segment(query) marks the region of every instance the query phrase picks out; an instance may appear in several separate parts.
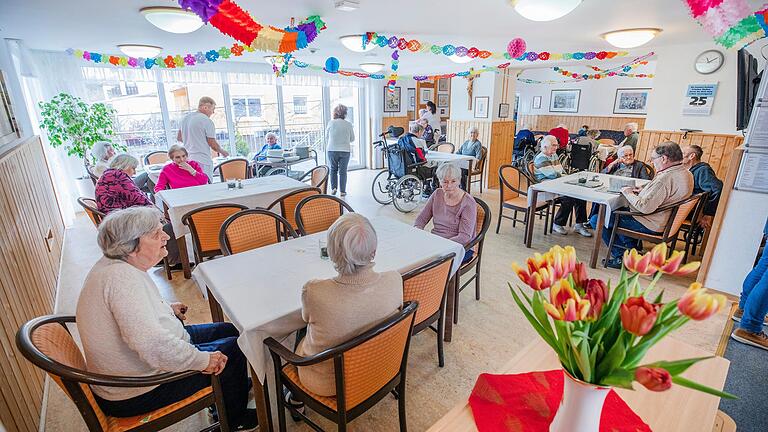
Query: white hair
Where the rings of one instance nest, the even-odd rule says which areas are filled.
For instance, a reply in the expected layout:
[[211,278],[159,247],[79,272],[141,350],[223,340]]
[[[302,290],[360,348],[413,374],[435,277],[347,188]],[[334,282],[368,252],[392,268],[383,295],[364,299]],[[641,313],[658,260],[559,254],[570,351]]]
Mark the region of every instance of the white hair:
[[633,133],[636,132],[637,132],[639,125],[638,127],[638,123],[634,122],[630,122],[625,125],[625,129],[630,129]]
[[451,163],[444,163],[440,165],[436,171],[436,176],[441,184],[445,179],[461,180],[461,172],[460,168],[455,165]]
[[163,215],[157,208],[138,206],[112,212],[103,219],[98,228],[97,243],[106,257],[114,259],[124,259],[138,249],[140,237],[153,233],[158,227]]
[[557,125],[556,128],[560,128],[567,129],[567,126],[565,124],[561,123]]
[[545,147],[548,147],[553,146],[558,147],[559,145],[557,138],[551,135],[547,135],[542,138],[540,145],[540,146],[543,151]]
[[91,155],[98,161],[105,161],[107,160],[106,156],[109,150],[109,149],[113,147],[111,142],[107,141],[97,141],[91,149]]
[[415,122],[409,125],[409,132],[413,134],[416,134],[423,130],[425,128],[419,122]]
[[467,135],[469,135],[474,132],[479,132],[478,128],[475,126],[470,126],[467,130]]
[[173,158],[173,154],[180,151],[184,153],[184,154],[188,156],[188,150],[183,146],[178,144],[174,144],[168,149],[167,153],[169,158]]
[[377,245],[377,235],[370,221],[362,215],[357,213],[347,213],[338,218],[329,228],[327,236],[327,248],[329,257],[338,273],[342,275],[350,275],[371,264],[375,256]]
[[270,136],[275,138],[277,141],[278,137],[277,134],[276,134],[272,132],[268,132],[265,136],[265,140],[270,137]]
[[631,151],[634,155],[634,149],[631,148],[633,147],[626,145],[622,146],[617,150],[617,156],[620,158],[624,156],[628,151]]
[[116,156],[110,164],[110,168],[119,170],[124,171],[128,169],[134,169],[138,167],[139,161],[133,156],[125,153]]

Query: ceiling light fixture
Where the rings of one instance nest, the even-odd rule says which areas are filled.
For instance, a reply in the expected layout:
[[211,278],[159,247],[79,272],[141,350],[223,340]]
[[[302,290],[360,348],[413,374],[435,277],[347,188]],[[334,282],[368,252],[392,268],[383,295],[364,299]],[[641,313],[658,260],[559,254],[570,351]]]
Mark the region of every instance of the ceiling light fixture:
[[582,0],[510,0],[516,12],[525,18],[534,21],[551,21],[563,17],[572,11],[581,4]]
[[381,71],[384,67],[385,65],[381,63],[360,63],[359,65],[361,69],[368,73],[375,73]]
[[463,64],[471,62],[474,58],[467,56],[458,56],[454,54],[447,57],[454,62],[459,64]]
[[662,30],[658,28],[638,28],[634,29],[619,30],[605,33],[600,36],[612,45],[618,48],[633,48],[641,46],[652,40]]
[[140,13],[152,24],[158,28],[167,32],[180,34],[193,32],[200,28],[203,24],[202,20],[193,12],[173,7],[159,7],[147,7],[140,9]]
[[359,7],[359,0],[334,0],[334,7],[338,10],[347,12],[357,10]]
[[117,46],[121,52],[130,57],[140,58],[153,58],[157,56],[162,50],[162,48],[158,46],[138,44],[122,44]]
[[344,46],[348,49],[355,52],[366,52],[375,48],[375,44],[371,43],[366,44],[365,48],[363,48],[362,43],[362,33],[357,35],[349,35],[341,36],[339,39]]

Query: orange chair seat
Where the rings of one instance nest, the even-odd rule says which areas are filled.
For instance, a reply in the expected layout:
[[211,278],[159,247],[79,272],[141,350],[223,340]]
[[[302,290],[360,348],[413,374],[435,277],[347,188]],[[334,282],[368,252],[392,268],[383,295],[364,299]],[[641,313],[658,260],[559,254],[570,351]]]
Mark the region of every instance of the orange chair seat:
[[[529,207],[528,202],[528,197],[524,196],[518,196],[518,197],[504,201],[504,205],[513,206],[519,208],[527,209]],[[546,201],[539,201],[537,204],[537,208],[541,207],[547,204]]]
[[[288,380],[310,396],[312,398],[329,408],[335,411],[337,410],[337,400],[335,397],[321,396],[314,393],[302,384],[299,378],[297,366],[286,363],[282,370]],[[349,410],[355,407],[351,406],[346,409]]]
[[182,408],[212,393],[212,387],[209,386],[180,401],[162,408],[140,415],[129,417],[118,417],[106,416],[108,432],[121,432],[130,430],[151,421],[172,413],[177,410]]

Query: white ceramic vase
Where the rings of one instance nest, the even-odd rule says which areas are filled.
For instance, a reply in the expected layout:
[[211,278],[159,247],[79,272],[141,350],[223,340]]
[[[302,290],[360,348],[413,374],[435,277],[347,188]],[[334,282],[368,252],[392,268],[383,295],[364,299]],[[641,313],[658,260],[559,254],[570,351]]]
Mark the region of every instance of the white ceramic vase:
[[563,369],[564,378],[563,395],[556,414],[550,426],[550,432],[599,432],[601,414],[605,399],[611,388],[602,387],[575,379]]

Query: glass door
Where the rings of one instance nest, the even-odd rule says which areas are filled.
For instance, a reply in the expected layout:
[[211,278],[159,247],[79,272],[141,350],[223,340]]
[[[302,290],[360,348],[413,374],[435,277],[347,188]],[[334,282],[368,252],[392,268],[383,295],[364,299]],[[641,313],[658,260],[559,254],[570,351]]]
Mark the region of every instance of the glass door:
[[356,87],[338,86],[329,86],[329,110],[332,119],[333,110],[337,105],[342,104],[348,108],[346,120],[352,123],[356,140],[351,143],[351,152],[349,164],[349,169],[357,169],[365,167],[364,155],[361,144],[363,140],[361,136],[360,95],[360,88]]

